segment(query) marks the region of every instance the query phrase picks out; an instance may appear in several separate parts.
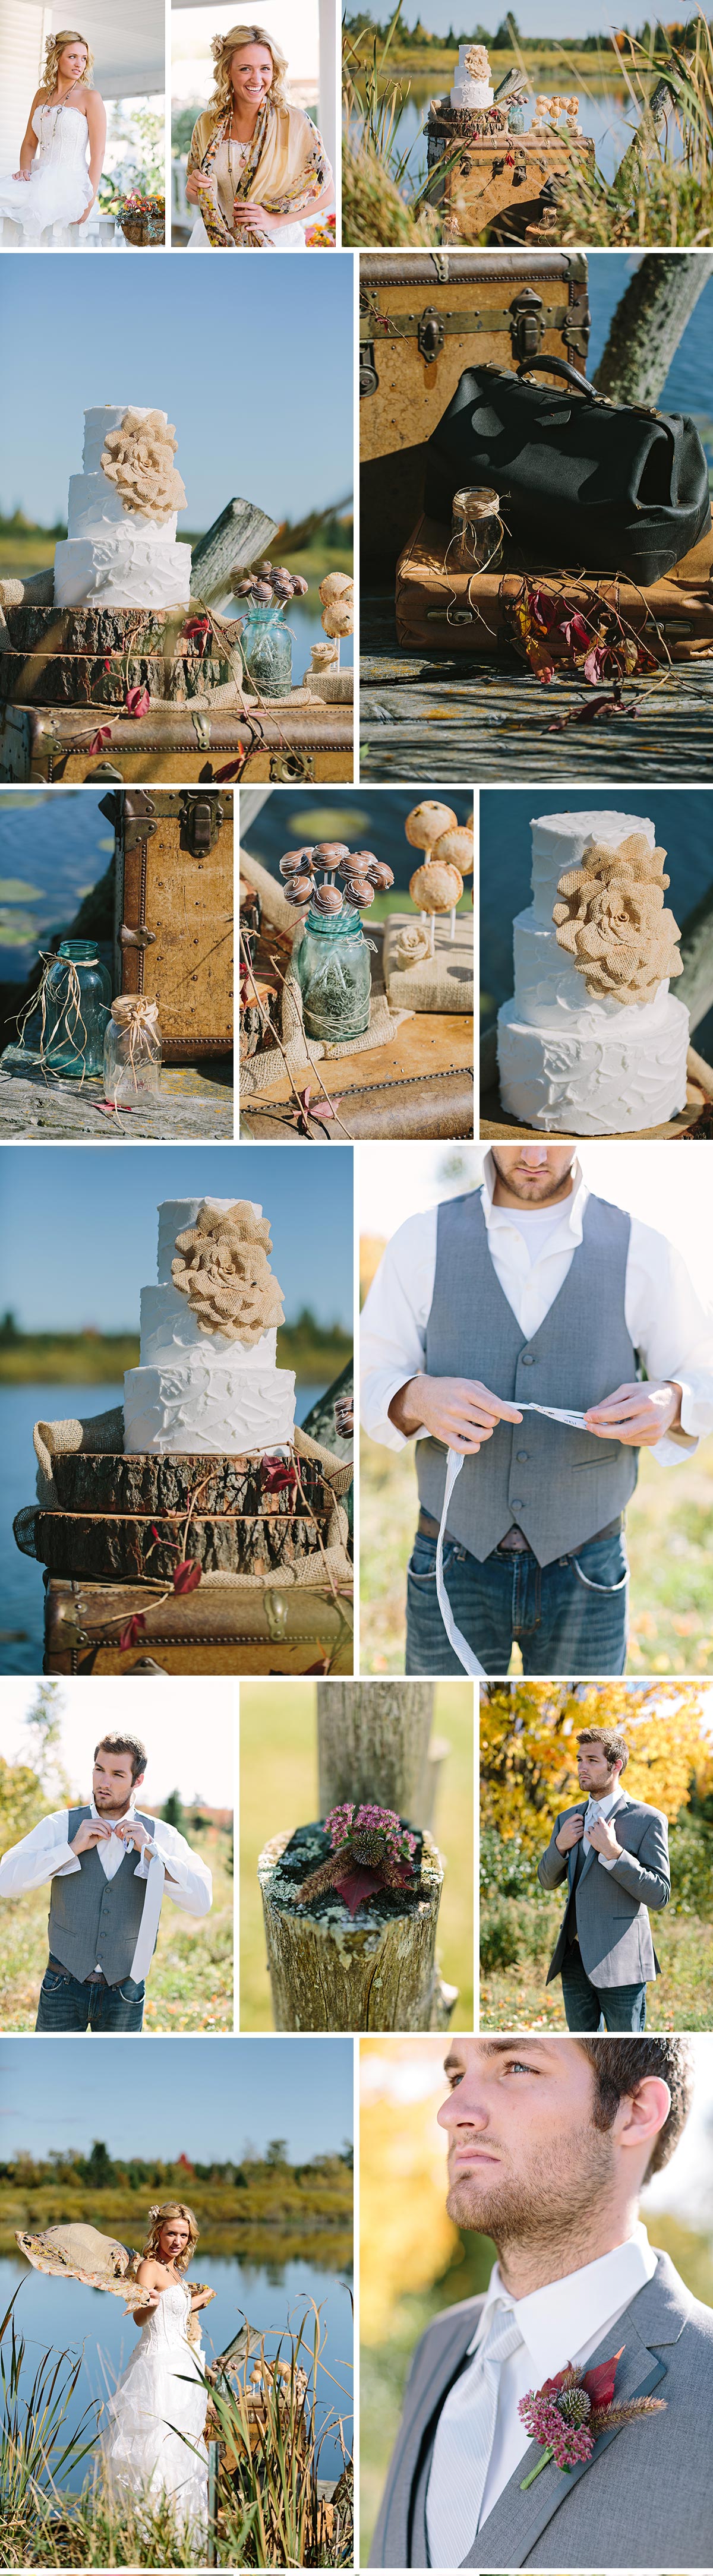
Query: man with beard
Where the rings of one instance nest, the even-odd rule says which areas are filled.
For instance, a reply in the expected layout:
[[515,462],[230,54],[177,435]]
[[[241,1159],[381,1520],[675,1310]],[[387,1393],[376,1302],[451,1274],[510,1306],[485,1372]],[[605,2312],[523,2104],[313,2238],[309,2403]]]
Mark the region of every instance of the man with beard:
[[[636,2213],[643,2182],[666,2163],[685,2125],[692,2093],[688,2043],[677,2036],[641,2038],[453,2038],[445,2065],[451,2091],[437,2116],[448,2134],[449,2214],[459,2226],[493,2238],[498,2256],[485,2296],[450,2307],[429,2326],[415,2353],[370,2563],[375,2566],[495,2569],[710,2566],[709,2428],[713,2398],[713,2314],[691,2297],[666,2255],[655,2251]],[[561,2469],[523,2425],[519,2403],[573,2363],[582,2373],[612,2362],[617,2355],[614,2405],[638,2408],[622,2425],[598,2432],[588,2455]],[[657,2412],[636,2405],[656,2394]]]
[[136,1807],[146,1770],[147,1752],[138,1736],[116,1732],[105,1735],[95,1748],[91,1799],[45,1818],[0,1860],[0,1895],[13,1900],[49,1882],[48,1963],[40,1990],[36,2032],[49,2033],[141,2031],[143,2023],[145,1984],[157,1939],[164,1890],[181,1910],[196,1917],[208,1913],[212,1902],[212,1873],[176,1829]]
[[575,2032],[598,2031],[601,2015],[607,2030],[642,2031],[646,2028],[647,1983],[660,1971],[651,1934],[649,1909],[658,1912],[668,1905],[671,1892],[667,1819],[659,1810],[626,1795],[620,1782],[628,1761],[628,1745],[620,1728],[592,1726],[578,1732],[577,1769],[585,1803],[567,1807],[556,1815],[548,1846],[540,1858],[537,1877],[548,1892],[566,1882],[565,1909],[546,1982],[561,1978],[567,2027]]
[[619,1674],[625,1667],[628,1569],[623,1534],[624,1510],[636,1484],[639,1448],[652,1447],[663,1464],[682,1460],[713,1423],[713,1340],[710,1323],[679,1253],[666,1238],[587,1189],[573,1146],[518,1145],[489,1148],[482,1187],[408,1219],[392,1236],[367,1297],[361,1322],[362,1422],[372,1438],[395,1451],[413,1439],[421,1511],[407,1577],[407,1674],[505,1673],[517,1639],[525,1674]]

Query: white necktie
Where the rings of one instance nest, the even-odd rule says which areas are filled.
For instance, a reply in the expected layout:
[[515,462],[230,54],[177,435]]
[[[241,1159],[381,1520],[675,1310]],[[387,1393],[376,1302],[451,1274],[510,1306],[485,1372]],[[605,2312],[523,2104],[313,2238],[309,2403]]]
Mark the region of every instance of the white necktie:
[[584,1828],[583,1843],[586,1852],[590,1847],[589,1838],[592,1826],[599,1821],[601,1814],[601,1806],[598,1800],[589,1798],[584,1819]]
[[430,2565],[442,2569],[458,2569],[475,2539],[495,2433],[501,2369],[504,2363],[524,2342],[510,2305],[499,2299],[484,2342],[468,2368],[449,2393],[438,2424],[427,2491],[426,2512]]

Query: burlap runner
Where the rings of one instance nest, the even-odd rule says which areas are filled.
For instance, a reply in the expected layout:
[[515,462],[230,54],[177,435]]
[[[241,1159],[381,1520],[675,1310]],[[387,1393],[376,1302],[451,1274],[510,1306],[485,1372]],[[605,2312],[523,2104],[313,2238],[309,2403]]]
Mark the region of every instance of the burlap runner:
[[[217,1589],[248,1588],[266,1590],[296,1586],[352,1585],[354,1568],[347,1552],[348,1514],[338,1498],[348,1492],[353,1476],[353,1464],[340,1460],[296,1425],[292,1445],[297,1458],[305,1457],[320,1465],[334,1496],[325,1538],[312,1554],[299,1560],[295,1566],[276,1569],[273,1577],[220,1571],[203,1573],[202,1584]],[[120,1405],[95,1416],[37,1423],[32,1434],[38,1465],[36,1488],[39,1505],[47,1512],[59,1508],[52,1467],[54,1455],[74,1453],[124,1453],[124,1411]]]
[[293,955],[287,969],[282,990],[280,1030],[284,1054],[276,1047],[268,1048],[240,1065],[240,1090],[243,1100],[256,1095],[281,1079],[285,1070],[294,1074],[305,1065],[360,1053],[392,1041],[404,1019],[412,1015],[413,1004],[393,1010],[378,974],[373,978],[369,1027],[361,1037],[330,1043],[305,1036],[302,995],[295,960],[303,929],[284,896],[281,887],[261,865],[245,852],[246,874],[261,898],[263,919],[290,933],[294,940]]
[[472,914],[456,915],[454,942],[450,941],[450,920],[448,914],[436,916],[435,956],[413,966],[401,969],[395,961],[400,931],[406,926],[411,930],[418,921],[418,914],[390,913],[385,929],[383,965],[385,987],[391,1007],[420,1012],[474,1012],[474,927]]

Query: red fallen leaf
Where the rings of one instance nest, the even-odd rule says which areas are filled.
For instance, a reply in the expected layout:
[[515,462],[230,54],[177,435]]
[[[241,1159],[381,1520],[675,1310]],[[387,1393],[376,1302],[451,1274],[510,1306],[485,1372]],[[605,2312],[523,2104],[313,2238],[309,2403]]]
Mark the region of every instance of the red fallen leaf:
[[190,639],[201,636],[206,638],[210,631],[210,619],[206,616],[198,616],[187,619],[181,632],[186,638]]
[[617,2365],[626,2347],[621,2347],[619,2351],[602,2364],[582,2375],[582,2384],[586,2390],[593,2405],[599,2408],[611,2406],[614,2395]]
[[156,1525],[152,1523],[150,1524],[151,1534],[157,1544],[161,1544],[160,1534]]
[[305,1116],[311,1116],[322,1121],[330,1120],[338,1114],[341,1095],[334,1102],[324,1099],[320,1094],[316,1095],[314,1104],[312,1100],[311,1087],[307,1086],[303,1092],[298,1095],[302,1111]]
[[558,622],[564,603],[551,597],[538,589],[529,594],[529,604],[532,615],[544,633],[548,633]]
[[110,726],[105,726],[98,729],[91,738],[88,749],[90,755],[96,754],[112,741],[112,731]]
[[602,716],[610,717],[617,716],[635,718],[640,712],[639,702],[629,705],[623,705],[619,697],[615,692],[610,695],[603,696],[583,704],[569,713],[553,721],[547,728],[547,732],[558,732],[565,729],[571,723],[590,722]]
[[243,746],[235,759],[215,771],[214,775],[216,783],[221,782],[226,782],[240,775],[243,766],[247,757],[247,746]]
[[298,1482],[297,1474],[293,1464],[277,1456],[265,1455],[262,1460],[261,1475],[262,1490],[266,1492],[296,1491]]
[[181,1595],[192,1591],[199,1586],[202,1578],[200,1566],[194,1561],[183,1560],[176,1566],[173,1576],[173,1587],[174,1593]]
[[144,1614],[138,1613],[131,1616],[120,1632],[119,1639],[119,1645],[120,1651],[126,1651],[133,1647],[145,1630],[146,1622]]
[[584,677],[592,686],[600,683],[605,674],[608,657],[607,648],[599,643],[594,643],[588,651],[584,663]]
[[564,638],[569,647],[577,644],[584,648],[588,648],[590,643],[590,632],[579,612],[574,612],[571,616],[567,615],[559,626],[558,631]]
[[350,1914],[353,1918],[359,1906],[366,1901],[371,1894],[383,1887],[383,1877],[377,1869],[355,1866],[347,1871],[343,1879],[336,1883],[336,1890],[347,1906]]
[[148,690],[144,687],[136,685],[126,689],[125,696],[125,704],[128,714],[136,719],[141,719],[149,712],[150,704],[150,696]]
[[112,665],[110,656],[105,656],[103,662],[103,668],[106,673],[110,673]]

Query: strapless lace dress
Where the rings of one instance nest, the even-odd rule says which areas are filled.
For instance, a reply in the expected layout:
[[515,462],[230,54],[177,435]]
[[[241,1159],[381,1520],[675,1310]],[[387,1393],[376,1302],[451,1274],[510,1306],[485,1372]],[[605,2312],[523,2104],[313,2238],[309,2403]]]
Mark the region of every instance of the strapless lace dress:
[[108,2428],[103,2440],[103,2455],[113,2490],[140,2508],[141,2501],[150,2503],[166,2493],[172,2499],[178,2521],[187,2527],[199,2548],[199,2564],[203,2562],[208,2523],[207,2454],[204,2439],[206,2394],[198,2375],[202,2368],[202,2354],[186,2341],[191,2294],[185,2283],[169,2284],[141,2329],[139,2340],[107,2406]]
[[[22,226],[25,241],[37,245],[43,232],[78,222],[93,194],[87,165],[88,133],[86,116],[73,106],[44,103],[35,108],[31,124],[39,142],[29,181],[0,178],[0,215],[9,215]],[[91,217],[77,238],[82,244],[91,230]]]

